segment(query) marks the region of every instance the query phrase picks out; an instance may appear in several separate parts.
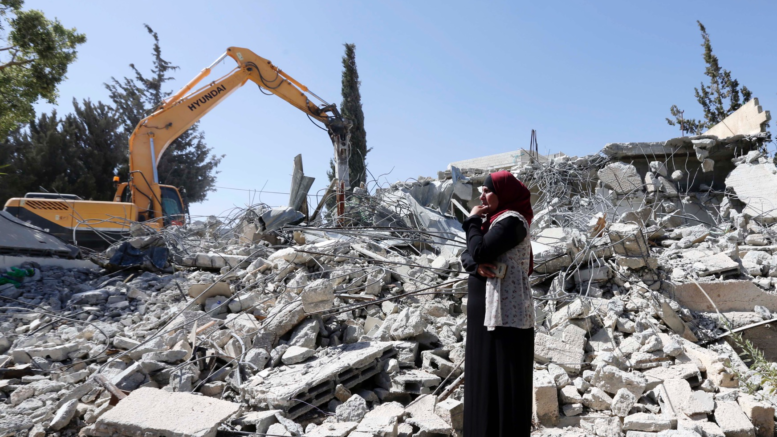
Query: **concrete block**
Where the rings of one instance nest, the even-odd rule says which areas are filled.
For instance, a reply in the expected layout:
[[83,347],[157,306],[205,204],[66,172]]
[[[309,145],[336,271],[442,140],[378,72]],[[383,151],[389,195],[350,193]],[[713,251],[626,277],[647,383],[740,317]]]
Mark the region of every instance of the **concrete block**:
[[537,362],[544,364],[552,362],[557,363],[567,371],[573,374],[579,373],[584,356],[584,349],[566,343],[558,339],[538,332],[535,336],[535,342],[534,355]]
[[774,407],[765,403],[760,402],[750,395],[744,394],[739,395],[738,402],[743,411],[755,427],[757,437],[774,437],[775,425],[774,415],[775,411]]
[[75,415],[78,403],[78,400],[71,400],[59,408],[52,419],[49,425],[49,429],[57,431],[63,428],[68,425]]
[[301,294],[304,310],[308,313],[325,310],[332,308],[334,301],[334,289],[331,281],[327,279],[319,279],[312,282],[305,287]]
[[571,385],[567,385],[559,390],[559,398],[563,404],[578,404],[583,402],[583,398],[580,394],[575,386]]
[[625,388],[620,388],[612,400],[611,409],[614,414],[620,417],[626,417],[631,409],[637,402],[637,398],[630,391]]
[[182,436],[215,437],[219,425],[230,416],[239,410],[240,404],[187,393],[173,392],[144,387],[134,391],[112,409],[101,416],[94,425],[99,432],[127,435],[144,435],[150,433],[157,436],[174,437]]
[[699,436],[706,437],[726,437],[723,432],[717,424],[703,420],[679,420],[677,428],[679,430],[684,430],[696,432]]
[[391,392],[396,393],[427,394],[431,393],[433,388],[439,385],[442,379],[436,375],[420,370],[413,369],[411,370],[404,370],[394,375],[391,379]]
[[296,301],[285,305],[278,305],[269,313],[262,325],[261,331],[272,334],[274,338],[272,343],[275,344],[277,340],[301,322],[306,317],[306,311],[304,308],[304,302]]
[[619,194],[624,194],[636,191],[641,191],[643,186],[642,180],[634,166],[620,162],[615,162],[596,172],[599,178],[608,188],[610,188]]
[[583,410],[583,405],[580,403],[573,404],[567,404],[562,406],[562,411],[566,417],[573,417],[582,414]]
[[307,348],[296,346],[290,346],[284,353],[282,358],[282,362],[287,365],[297,364],[315,355],[315,350]]
[[11,352],[15,364],[26,364],[31,362],[31,357],[44,358],[53,361],[63,361],[69,359],[68,354],[77,351],[80,346],[76,343],[70,343],[52,347],[36,348],[16,348]]
[[577,299],[554,312],[551,316],[551,326],[554,327],[558,326],[567,321],[572,319],[586,317],[589,313],[591,309],[590,307],[590,303],[581,299]]
[[717,402],[717,407],[714,414],[715,421],[727,437],[755,437],[755,428],[740,406],[735,402],[729,401]]
[[587,436],[610,437],[623,437],[621,420],[617,417],[613,417],[593,415],[580,417],[580,427],[585,431]]
[[547,371],[541,370],[539,371],[534,371],[533,396],[533,413],[535,418],[543,425],[549,427],[555,426],[558,422],[559,418],[557,390],[554,381]]
[[746,217],[758,217],[758,221],[764,223],[774,223],[777,219],[777,167],[771,163],[753,165],[743,164],[736,167],[726,178],[726,186],[734,190],[739,200],[746,204],[742,212]]
[[393,338],[397,340],[404,340],[421,334],[424,330],[426,324],[419,309],[404,308],[398,315],[390,331]]
[[688,382],[684,379],[669,379],[662,382],[669,401],[675,409],[690,417],[696,414],[710,414],[714,411],[715,407],[714,399],[712,394],[701,391],[693,391]]
[[608,234],[616,254],[629,257],[648,257],[650,254],[646,238],[639,225],[631,223],[613,223],[607,230]]
[[[399,423],[405,415],[405,410],[403,406],[397,402],[387,402],[376,407],[365,415],[363,419],[358,425],[357,429],[358,435],[386,437],[393,437],[397,436]],[[354,437],[354,434],[349,435]]]
[[419,435],[450,435],[450,425],[446,422],[434,412],[436,400],[436,396],[428,395],[419,398],[411,405],[408,406],[406,410],[409,416],[404,421],[414,426],[420,428]]
[[224,282],[218,282],[214,283],[194,284],[189,287],[188,292],[189,296],[196,299],[195,303],[199,305],[203,304],[209,298],[219,296],[226,297],[230,297],[233,293],[228,283]]
[[596,387],[592,387],[583,397],[583,405],[593,410],[604,411],[610,409],[612,404],[613,400],[609,395],[602,390]]
[[607,365],[596,370],[591,380],[592,386],[597,387],[614,396],[621,388],[625,388],[629,391],[638,399],[642,396],[647,384],[647,379],[639,372],[632,373],[623,371],[613,366]]
[[449,398],[441,402],[438,402],[435,407],[435,413],[440,417],[454,429],[463,429],[463,420],[464,404],[460,401],[450,398]]
[[728,358],[717,353],[704,348],[684,339],[681,339],[687,355],[701,363],[700,370],[706,371],[708,380],[712,381],[717,387],[738,387],[738,382],[736,375],[732,374],[726,366],[726,361]]
[[244,425],[255,426],[257,435],[266,433],[270,426],[278,422],[276,414],[282,412],[279,410],[269,410],[265,411],[252,411],[237,419],[237,423]]
[[[305,264],[312,259],[312,255],[308,253],[298,252],[296,247],[287,247],[276,252],[270,255],[267,260],[271,262],[275,262],[281,259],[291,263],[300,264]],[[303,247],[299,249],[305,249]]]
[[559,328],[552,331],[552,336],[564,342],[575,350],[583,350],[587,341],[586,336],[587,334],[585,330],[577,326],[571,324],[567,324],[563,328]]
[[659,415],[644,413],[637,413],[624,417],[623,429],[629,431],[634,431],[657,432],[667,430],[672,428],[671,420],[667,417]]
[[360,395],[353,395],[348,400],[336,407],[336,417],[339,422],[360,422],[365,415],[369,411],[365,400]]

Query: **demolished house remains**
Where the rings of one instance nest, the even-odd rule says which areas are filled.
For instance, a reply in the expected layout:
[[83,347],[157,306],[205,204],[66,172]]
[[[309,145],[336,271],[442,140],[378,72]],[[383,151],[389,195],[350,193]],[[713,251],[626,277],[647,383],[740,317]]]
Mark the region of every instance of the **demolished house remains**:
[[[254,205],[223,216],[157,231],[134,225],[133,236],[89,257],[91,261],[68,259],[64,252],[24,253],[5,243],[3,268],[10,268],[0,288],[0,435],[165,436],[461,436],[465,375],[464,356],[467,326],[466,276],[458,257],[465,247],[459,221],[478,200],[477,188],[491,170],[462,162],[431,178],[372,189],[356,188],[346,203],[345,226],[337,227],[330,216],[316,212],[307,223],[296,193],[287,208]],[[678,138],[660,143],[609,143],[599,154],[581,157],[520,153],[509,169],[532,190],[535,215],[531,236],[536,268],[532,280],[536,317],[534,397],[536,436],[774,436],[774,382],[748,367],[728,333],[735,330],[762,350],[769,361],[777,359],[772,323],[777,321],[777,170],[767,155],[760,120],[755,131]]]

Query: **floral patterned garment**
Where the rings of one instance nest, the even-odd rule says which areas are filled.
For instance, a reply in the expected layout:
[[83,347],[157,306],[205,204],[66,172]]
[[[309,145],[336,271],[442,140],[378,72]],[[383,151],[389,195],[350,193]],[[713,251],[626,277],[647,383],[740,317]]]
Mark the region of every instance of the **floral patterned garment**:
[[528,223],[520,213],[513,211],[508,211],[501,215],[493,222],[492,226],[499,221],[508,217],[518,217],[527,231],[527,235],[521,243],[499,256],[496,261],[508,265],[504,278],[488,278],[486,285],[486,309],[484,324],[489,331],[493,331],[495,327],[500,326],[525,329],[534,328],[534,311],[531,288],[527,273],[530,265],[531,247],[531,242]]

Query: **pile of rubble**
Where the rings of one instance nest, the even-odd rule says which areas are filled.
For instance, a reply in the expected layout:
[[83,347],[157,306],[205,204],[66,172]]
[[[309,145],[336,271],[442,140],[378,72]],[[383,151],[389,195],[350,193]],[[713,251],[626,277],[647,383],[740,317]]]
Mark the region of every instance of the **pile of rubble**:
[[[466,277],[458,257],[466,246],[457,219],[477,201],[477,189],[487,171],[452,168],[437,177],[374,190],[358,189],[348,201],[348,226],[337,228],[326,214],[301,224],[305,215],[293,209],[259,205],[154,235],[137,226],[135,236],[95,258],[105,269],[70,269],[28,263],[18,266],[31,272],[20,285],[0,285],[0,435],[169,436],[262,435],[285,436],[462,436],[464,362],[467,322]],[[750,370],[727,340],[730,330],[765,326],[777,309],[777,210],[768,203],[777,196],[777,169],[762,151],[768,136],[761,134],[720,139],[713,137],[681,138],[662,143],[608,144],[600,154],[580,158],[564,156],[522,164],[511,169],[534,192],[535,220],[531,230],[537,270],[532,278],[536,316],[534,398],[537,436],[774,436],[773,380]]]

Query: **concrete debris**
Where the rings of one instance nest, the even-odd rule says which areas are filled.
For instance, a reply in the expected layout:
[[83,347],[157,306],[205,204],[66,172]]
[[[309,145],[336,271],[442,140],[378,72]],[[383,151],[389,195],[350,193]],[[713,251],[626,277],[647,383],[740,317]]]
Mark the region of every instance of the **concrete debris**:
[[[709,135],[679,138],[661,143],[609,143],[600,154],[583,157],[498,155],[453,165],[439,175],[374,190],[356,189],[346,203],[345,226],[335,227],[326,212],[304,223],[309,182],[296,162],[289,208],[259,205],[127,241],[142,246],[152,239],[169,250],[170,272],[138,268],[115,272],[65,264],[20,261],[13,266],[28,272],[15,284],[0,285],[0,403],[0,435],[115,435],[214,436],[218,431],[297,436],[462,436],[464,390],[456,381],[466,380],[467,278],[459,258],[465,244],[458,221],[475,203],[489,163],[511,170],[532,192],[535,217],[532,227],[535,274],[531,277],[536,319],[533,409],[537,436],[771,436],[774,432],[774,402],[770,384],[748,370],[725,339],[730,327],[737,328],[771,360],[777,360],[777,347],[769,324],[777,310],[777,216],[768,203],[777,197],[777,172],[764,153],[768,134],[754,133],[727,138]],[[117,249],[93,256],[98,266]]]
[[766,125],[770,119],[770,112],[763,110],[759,103],[758,98],[754,98],[741,106],[739,109],[711,128],[703,134],[723,138],[738,135],[752,135],[766,131]]
[[86,434],[96,436],[131,436],[146,433],[162,436],[190,436],[215,437],[219,425],[226,419],[239,411],[239,404],[186,393],[173,393],[145,386],[134,391],[116,406],[98,418],[93,430]]
[[615,162],[598,171],[597,175],[602,183],[607,187],[619,194],[627,194],[637,190],[641,191],[643,187],[642,179],[634,166],[620,162]]

